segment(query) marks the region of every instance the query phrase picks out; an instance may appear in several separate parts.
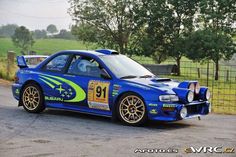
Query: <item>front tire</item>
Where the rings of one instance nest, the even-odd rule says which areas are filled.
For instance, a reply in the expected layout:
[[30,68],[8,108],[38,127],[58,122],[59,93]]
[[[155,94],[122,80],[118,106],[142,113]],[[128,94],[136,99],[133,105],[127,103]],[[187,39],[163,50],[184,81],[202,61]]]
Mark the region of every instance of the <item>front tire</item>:
[[147,115],[145,103],[141,97],[134,93],[127,93],[120,97],[118,104],[117,105],[117,114],[119,119],[126,124],[134,126],[139,126],[143,124],[144,124],[147,119]]
[[41,88],[36,84],[30,83],[24,87],[22,91],[21,102],[22,103],[24,108],[27,112],[34,113],[38,113],[42,112],[45,108],[43,96]]

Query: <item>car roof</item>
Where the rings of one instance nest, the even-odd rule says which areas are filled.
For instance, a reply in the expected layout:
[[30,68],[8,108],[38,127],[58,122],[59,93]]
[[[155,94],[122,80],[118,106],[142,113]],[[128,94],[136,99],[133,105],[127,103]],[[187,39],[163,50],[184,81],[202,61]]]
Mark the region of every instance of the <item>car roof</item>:
[[115,54],[119,54],[117,51],[108,49],[100,49],[96,50],[64,50],[57,53],[66,53],[81,54],[88,55],[99,56],[110,55]]

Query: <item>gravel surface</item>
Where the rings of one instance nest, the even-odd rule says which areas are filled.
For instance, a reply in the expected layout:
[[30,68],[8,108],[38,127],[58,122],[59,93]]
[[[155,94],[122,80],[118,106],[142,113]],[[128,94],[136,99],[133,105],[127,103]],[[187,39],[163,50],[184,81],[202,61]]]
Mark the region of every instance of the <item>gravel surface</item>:
[[[138,157],[145,156],[149,157],[172,156],[180,157],[183,156],[215,156],[219,157],[224,156],[230,156],[235,157],[236,153],[227,154],[215,153],[202,153],[196,154],[190,153],[186,154],[184,150],[189,147],[193,146],[197,148],[204,146],[219,146],[236,148],[236,115],[220,115],[212,114],[202,118],[202,120],[192,119],[176,122],[169,123],[149,122],[145,127],[135,127],[125,126],[120,123],[114,123],[108,118],[88,115],[67,111],[47,109],[42,114],[31,114],[24,111],[22,107],[17,107],[17,102],[12,96],[10,86],[0,86],[0,157],[49,157],[53,156],[60,157],[78,157],[76,156],[87,157],[93,156],[102,157],[114,157],[119,156],[126,157],[130,156]],[[161,149],[166,149],[171,148],[178,149],[178,153],[137,153],[133,152],[138,148]]]

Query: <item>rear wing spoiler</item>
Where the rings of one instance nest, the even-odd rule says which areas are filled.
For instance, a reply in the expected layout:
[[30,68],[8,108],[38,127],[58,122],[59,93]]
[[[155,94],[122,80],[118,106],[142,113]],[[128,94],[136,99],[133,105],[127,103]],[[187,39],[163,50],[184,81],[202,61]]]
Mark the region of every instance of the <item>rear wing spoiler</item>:
[[34,67],[38,64],[40,63],[48,57],[49,56],[43,55],[26,55],[24,56],[17,56],[17,64],[19,68],[23,68]]

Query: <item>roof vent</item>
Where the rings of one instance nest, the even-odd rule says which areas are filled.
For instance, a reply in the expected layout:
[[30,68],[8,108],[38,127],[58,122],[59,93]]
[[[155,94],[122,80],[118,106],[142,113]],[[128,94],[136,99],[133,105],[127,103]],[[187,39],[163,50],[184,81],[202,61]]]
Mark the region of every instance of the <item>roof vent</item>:
[[99,50],[94,50],[97,52],[108,55],[119,54],[116,50],[106,49],[97,49]]

